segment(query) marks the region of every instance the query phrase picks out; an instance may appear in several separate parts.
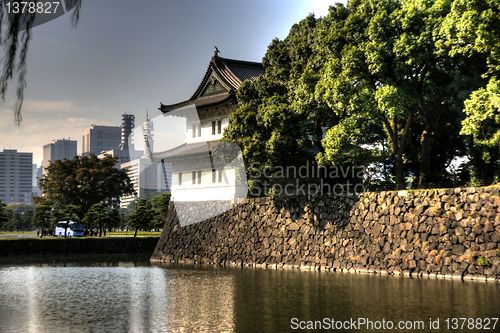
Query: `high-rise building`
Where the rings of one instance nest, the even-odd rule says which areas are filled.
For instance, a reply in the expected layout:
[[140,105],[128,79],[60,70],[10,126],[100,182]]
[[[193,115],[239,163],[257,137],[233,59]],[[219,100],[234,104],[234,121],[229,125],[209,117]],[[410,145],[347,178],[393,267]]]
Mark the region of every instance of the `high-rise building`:
[[156,193],[166,192],[170,192],[171,174],[171,167],[169,163],[155,163],[151,161],[151,153],[153,149],[153,124],[147,113],[146,120],[143,124],[144,155],[121,164],[120,168],[126,171],[136,192],[135,196],[123,196],[120,200],[120,208],[126,208],[133,201],[137,198],[143,198]]
[[42,168],[37,166],[37,164],[33,164],[32,173],[32,195],[33,197],[37,196],[41,196],[41,191],[38,184],[41,177],[41,175],[40,171]]
[[52,162],[59,160],[68,159],[73,159],[77,154],[77,140],[60,139],[48,144],[43,146],[43,158],[42,167],[45,168]]
[[120,149],[123,150],[128,150],[129,148],[129,138],[132,133],[135,126],[135,115],[131,114],[122,114],[121,133],[121,140]]
[[91,125],[90,127],[84,130],[82,138],[82,156],[87,156],[91,154],[98,155],[104,151],[112,150],[118,148],[121,143],[121,127],[117,126],[107,126]]
[[152,162],[149,158],[143,156],[143,157],[121,164],[121,168],[126,171],[130,179],[136,193],[134,196],[123,196],[120,200],[120,208],[127,208],[129,204],[137,198],[142,198],[147,197],[156,193],[169,192],[169,182],[168,177],[171,173],[170,166]]
[[31,203],[33,179],[33,166],[32,162],[33,158],[33,154],[31,153],[17,152],[17,150],[7,149],[0,153],[0,199],[5,203]]

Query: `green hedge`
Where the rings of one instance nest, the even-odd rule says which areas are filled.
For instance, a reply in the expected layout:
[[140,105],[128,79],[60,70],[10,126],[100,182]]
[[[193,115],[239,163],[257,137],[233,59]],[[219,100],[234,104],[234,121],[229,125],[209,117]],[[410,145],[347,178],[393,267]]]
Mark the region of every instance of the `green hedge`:
[[56,255],[75,254],[98,254],[131,253],[153,253],[155,247],[158,241],[159,237],[122,238],[70,238],[18,239],[11,239],[0,240],[0,256],[11,255],[35,255],[52,254]]

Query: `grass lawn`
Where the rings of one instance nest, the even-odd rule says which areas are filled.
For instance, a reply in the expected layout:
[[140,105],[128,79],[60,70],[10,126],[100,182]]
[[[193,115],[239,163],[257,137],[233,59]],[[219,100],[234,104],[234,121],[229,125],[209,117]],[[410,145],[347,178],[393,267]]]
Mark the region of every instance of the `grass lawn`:
[[[119,231],[107,232],[106,234],[107,236],[116,237],[133,237],[134,235],[134,230],[130,230],[128,231]],[[159,237],[161,233],[161,232],[138,231],[137,236],[138,237]]]
[[[29,238],[33,238],[37,237],[36,231],[27,231],[23,232],[17,231],[0,231],[0,239],[10,239]],[[106,233],[106,237],[134,237],[134,230],[129,230],[128,232],[124,231],[120,231],[108,232]],[[157,232],[139,231],[136,237],[159,237],[162,232]],[[50,239],[55,238],[52,236],[45,236],[41,239]],[[82,238],[81,236],[76,238]],[[91,238],[90,236],[85,238]],[[98,236],[94,238],[99,238]]]
[[37,231],[23,231],[25,232],[17,231],[0,231],[0,240],[3,239],[12,239],[29,238],[33,238],[37,237],[36,232]]

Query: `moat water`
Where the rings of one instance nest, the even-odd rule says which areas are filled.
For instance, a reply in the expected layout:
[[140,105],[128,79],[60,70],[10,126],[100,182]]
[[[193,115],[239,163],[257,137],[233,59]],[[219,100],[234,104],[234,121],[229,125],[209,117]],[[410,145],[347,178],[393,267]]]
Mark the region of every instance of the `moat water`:
[[[366,318],[372,321],[423,321],[426,329],[412,331],[445,331],[445,319],[452,317],[484,318],[500,316],[500,284],[441,280],[433,280],[317,272],[239,269],[202,269],[153,266],[146,262],[113,261],[115,262],[7,265],[0,266],[0,332],[252,332],[288,332],[310,321],[319,321],[327,318],[342,321],[359,318]],[[440,330],[429,330],[429,318],[440,319]],[[500,324],[490,332],[500,331]]]

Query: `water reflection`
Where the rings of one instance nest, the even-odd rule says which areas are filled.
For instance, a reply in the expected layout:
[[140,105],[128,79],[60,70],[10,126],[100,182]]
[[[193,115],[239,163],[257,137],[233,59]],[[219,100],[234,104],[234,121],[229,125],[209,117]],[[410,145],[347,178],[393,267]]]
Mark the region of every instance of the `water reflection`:
[[463,317],[498,317],[500,306],[500,285],[492,284],[443,280],[430,280],[375,276],[371,275],[347,275],[327,272],[264,271],[242,270],[237,272],[236,309],[236,332],[252,332],[249,322],[267,332],[290,332],[290,320],[294,317],[304,320],[320,320],[324,318],[334,318],[338,320],[347,320],[351,318],[368,318],[372,320],[422,320],[426,321],[430,318]]
[[473,317],[498,316],[500,287],[496,284],[435,280],[415,280],[404,278],[346,275],[330,273],[259,270],[192,269],[143,265],[132,262],[115,263],[50,265],[0,267],[0,332],[169,332],[289,332],[291,318],[296,317],[305,320],[320,320],[325,317],[343,320],[353,317],[365,317],[374,320],[384,319],[397,320],[425,320],[429,318],[457,316]]

